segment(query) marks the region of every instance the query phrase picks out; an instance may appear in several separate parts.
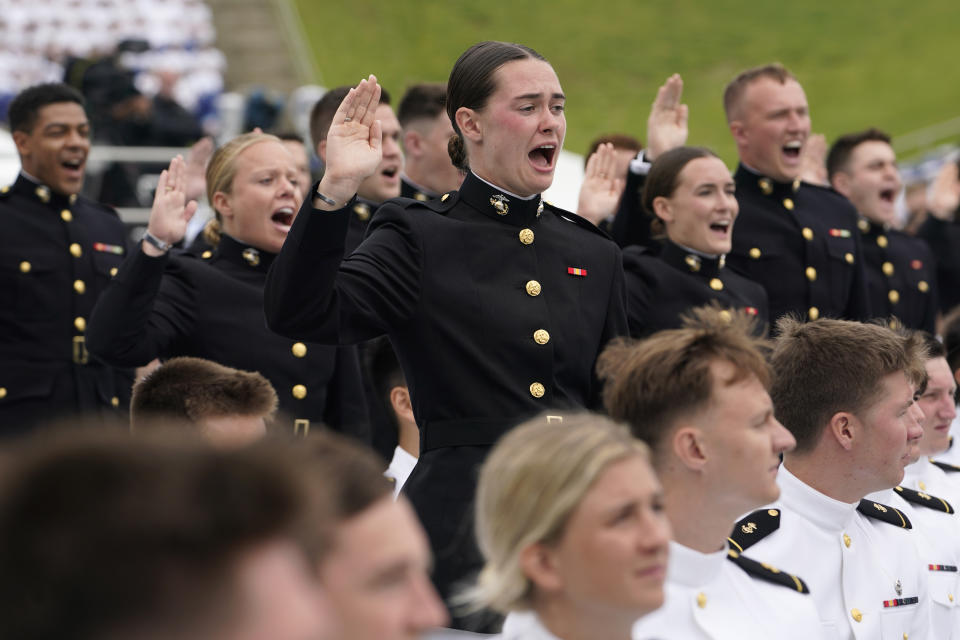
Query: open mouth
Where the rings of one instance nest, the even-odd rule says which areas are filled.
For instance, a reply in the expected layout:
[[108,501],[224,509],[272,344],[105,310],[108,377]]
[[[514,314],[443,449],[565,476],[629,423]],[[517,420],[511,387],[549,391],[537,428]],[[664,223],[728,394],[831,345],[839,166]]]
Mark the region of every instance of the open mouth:
[[722,220],[720,221],[716,221],[710,224],[711,231],[724,235],[729,234],[733,223],[729,220]]
[[545,170],[552,168],[554,159],[557,149],[556,145],[546,144],[535,148],[528,153],[531,163],[537,168]]
[[289,231],[296,213],[289,207],[285,207],[277,210],[271,215],[271,220],[278,229],[285,233]]
[[69,173],[75,173],[79,174],[82,170],[85,163],[85,160],[81,158],[74,158],[61,161],[61,167],[65,169]]
[[789,159],[794,160],[798,160],[800,156],[803,144],[800,140],[796,140],[786,143],[782,148],[783,154]]
[[398,175],[399,171],[398,167],[390,167],[382,170],[380,174],[390,180],[396,179]]
[[896,196],[896,190],[892,189],[885,189],[880,192],[879,196],[881,201],[889,204],[893,204],[895,200]]

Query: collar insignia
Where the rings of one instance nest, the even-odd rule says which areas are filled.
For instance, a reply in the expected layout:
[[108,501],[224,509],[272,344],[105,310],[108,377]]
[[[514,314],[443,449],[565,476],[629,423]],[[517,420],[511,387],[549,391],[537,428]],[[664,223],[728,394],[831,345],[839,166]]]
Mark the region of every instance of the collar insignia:
[[509,211],[508,198],[502,194],[498,194],[491,197],[489,201],[496,211],[499,216],[507,215]]
[[43,185],[36,187],[35,193],[38,198],[44,203],[48,203],[51,198],[51,193],[49,188]]
[[259,251],[252,247],[248,247],[243,250],[241,255],[246,262],[252,267],[257,267],[260,263],[260,258]]

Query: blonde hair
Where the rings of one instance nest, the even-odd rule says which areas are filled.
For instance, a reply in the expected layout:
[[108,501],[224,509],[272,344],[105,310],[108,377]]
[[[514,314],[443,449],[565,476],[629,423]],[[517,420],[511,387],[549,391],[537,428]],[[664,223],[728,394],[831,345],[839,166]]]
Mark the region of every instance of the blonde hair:
[[498,442],[481,469],[475,507],[477,540],[486,562],[474,586],[457,598],[458,603],[473,609],[487,607],[503,613],[531,607],[534,585],[521,568],[520,553],[531,544],[556,542],[562,537],[570,517],[598,477],[613,463],[636,456],[649,460],[648,448],[642,442],[633,438],[626,427],[598,414],[582,413],[562,416],[562,423],[542,416],[516,427]]
[[209,221],[203,229],[203,238],[214,247],[219,244],[222,227],[222,218],[220,212],[215,209],[214,202],[214,195],[219,192],[230,194],[234,177],[236,173],[236,161],[240,154],[253,145],[269,141],[281,143],[280,139],[274,135],[257,132],[251,132],[237,136],[221,147],[216,150],[208,163],[205,176],[206,180],[206,194],[210,206],[214,208],[215,218]]

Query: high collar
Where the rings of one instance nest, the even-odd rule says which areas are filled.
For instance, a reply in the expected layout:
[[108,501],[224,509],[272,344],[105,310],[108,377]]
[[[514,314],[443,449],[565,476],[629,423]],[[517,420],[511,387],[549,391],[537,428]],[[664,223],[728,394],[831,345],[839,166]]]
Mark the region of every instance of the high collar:
[[512,611],[506,617],[503,624],[502,635],[502,640],[560,640],[544,626],[535,612],[528,610],[526,611]]
[[703,553],[689,548],[674,541],[669,542],[669,557],[667,577],[668,582],[679,584],[686,587],[694,587],[708,583],[718,576],[725,565],[727,554],[726,548],[710,553]]
[[423,201],[436,198],[440,195],[420,185],[413,181],[405,174],[401,174],[401,196]]
[[70,208],[75,203],[78,198],[77,194],[68,195],[64,195],[57,193],[52,189],[46,185],[38,182],[21,172],[12,187],[13,191],[43,204],[57,211]]
[[854,519],[859,501],[851,504],[841,502],[823,494],[808,485],[795,476],[786,467],[781,466],[777,481],[781,491],[780,502],[787,511],[795,512],[806,519],[813,522],[822,528],[839,532],[848,527],[850,522]]
[[725,264],[725,256],[721,255],[712,258],[676,244],[668,240],[664,240],[660,258],[680,271],[691,273],[710,278],[718,277]]
[[798,178],[791,182],[779,182],[762,175],[740,163],[734,176],[737,190],[749,190],[777,200],[792,197],[800,188],[803,182]]
[[240,242],[226,234],[221,234],[220,242],[216,250],[216,255],[225,260],[265,274],[277,255]]
[[900,484],[909,488],[925,490],[925,487],[920,487],[919,482],[926,484],[930,482],[930,475],[937,469],[928,457],[921,456],[918,461],[904,467],[904,477]]
[[543,210],[543,204],[542,199],[539,195],[529,199],[522,199],[512,196],[480,179],[471,172],[467,174],[459,191],[459,198],[468,203],[490,218],[508,224],[519,227],[528,227],[536,224]]

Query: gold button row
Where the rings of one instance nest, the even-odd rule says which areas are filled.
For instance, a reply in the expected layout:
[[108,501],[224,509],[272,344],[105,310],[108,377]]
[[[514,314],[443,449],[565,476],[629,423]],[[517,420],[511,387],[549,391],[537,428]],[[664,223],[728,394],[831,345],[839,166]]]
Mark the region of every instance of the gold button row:
[[298,358],[303,358],[307,353],[307,348],[305,344],[301,342],[297,342],[292,346],[291,350],[293,355]]
[[305,386],[301,384],[296,384],[292,389],[292,394],[294,398],[301,400],[305,398],[307,394],[307,390]]

